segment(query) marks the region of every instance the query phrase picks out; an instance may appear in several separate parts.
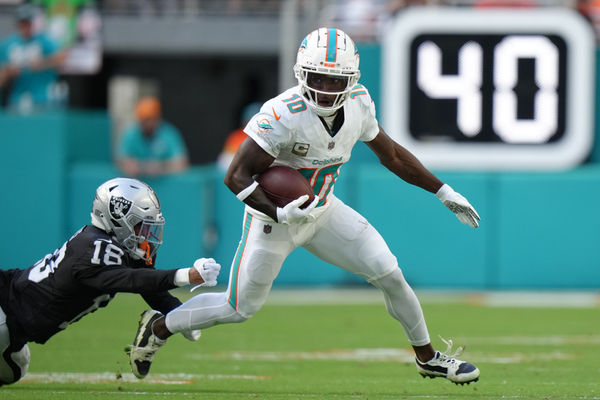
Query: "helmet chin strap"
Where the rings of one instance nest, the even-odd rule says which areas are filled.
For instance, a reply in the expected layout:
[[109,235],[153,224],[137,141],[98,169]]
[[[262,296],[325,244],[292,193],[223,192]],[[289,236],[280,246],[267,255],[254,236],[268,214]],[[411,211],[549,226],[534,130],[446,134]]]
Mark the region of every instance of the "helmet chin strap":
[[329,117],[333,117],[339,110],[339,108],[338,108],[334,110],[320,110],[315,108],[315,112],[320,116],[325,118]]
[[146,250],[141,249],[141,248],[138,247],[134,249],[132,255],[135,259],[142,259],[146,254]]

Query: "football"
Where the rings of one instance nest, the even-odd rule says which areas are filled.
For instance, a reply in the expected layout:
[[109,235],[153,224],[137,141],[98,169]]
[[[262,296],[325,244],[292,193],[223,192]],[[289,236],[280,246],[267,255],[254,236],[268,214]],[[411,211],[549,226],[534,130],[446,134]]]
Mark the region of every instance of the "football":
[[309,199],[303,204],[301,208],[308,206],[313,200],[315,196],[312,188],[307,179],[299,172],[292,168],[284,166],[272,166],[258,176],[256,180],[269,199],[279,207],[283,207],[292,201],[303,195],[309,195]]

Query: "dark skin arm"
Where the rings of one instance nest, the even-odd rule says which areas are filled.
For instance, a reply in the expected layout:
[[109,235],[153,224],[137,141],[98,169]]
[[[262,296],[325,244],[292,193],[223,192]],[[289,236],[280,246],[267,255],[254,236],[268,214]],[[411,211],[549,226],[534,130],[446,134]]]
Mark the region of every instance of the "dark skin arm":
[[432,193],[436,193],[443,184],[439,179],[423,166],[415,156],[402,146],[397,143],[387,135],[381,126],[379,126],[379,134],[371,141],[366,143],[378,157],[382,165],[408,183],[422,188]]
[[[249,137],[242,142],[227,171],[224,181],[225,185],[235,194],[237,194],[252,184],[254,180],[253,177],[263,172],[272,164],[275,159],[261,148],[254,140]],[[253,208],[262,212],[277,221],[276,205],[268,198],[259,186],[243,201]]]
[[[380,125],[378,135],[371,141],[366,143],[377,156],[382,164],[392,172],[408,183],[418,186],[435,194],[443,184],[439,179],[423,166],[413,154],[390,138]],[[247,138],[242,144],[238,150],[226,174],[224,182],[235,195],[253,183],[253,176],[265,171],[275,159],[254,142],[251,138]],[[276,207],[266,196],[260,187],[257,187],[253,193],[246,199],[245,203],[277,220]]]

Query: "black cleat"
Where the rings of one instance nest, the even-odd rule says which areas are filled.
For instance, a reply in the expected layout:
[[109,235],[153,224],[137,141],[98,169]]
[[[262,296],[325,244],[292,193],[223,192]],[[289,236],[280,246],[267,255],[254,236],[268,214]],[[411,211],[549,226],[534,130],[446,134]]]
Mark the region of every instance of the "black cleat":
[[148,374],[155,354],[158,350],[166,341],[159,338],[152,332],[152,323],[163,315],[159,311],[147,310],[142,313],[137,332],[133,344],[125,351],[129,354],[131,368],[133,373],[137,378],[142,379]]

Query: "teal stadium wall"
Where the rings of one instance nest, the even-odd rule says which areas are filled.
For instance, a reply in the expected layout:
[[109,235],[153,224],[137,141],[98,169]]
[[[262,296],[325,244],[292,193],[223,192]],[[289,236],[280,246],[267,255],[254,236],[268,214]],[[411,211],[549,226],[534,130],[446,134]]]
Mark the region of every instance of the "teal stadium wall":
[[[365,216],[383,234],[408,279],[416,288],[489,289],[596,289],[600,286],[600,264],[597,249],[600,242],[600,214],[597,205],[600,194],[600,141],[596,141],[588,164],[567,172],[460,172],[434,171],[443,180],[468,197],[483,218],[480,229],[470,229],[463,225],[431,194],[402,182],[379,164],[364,144],[356,146],[351,162],[344,166],[335,190],[338,196]],[[110,122],[105,112],[70,112],[22,117],[0,113],[0,132],[4,153],[0,161],[2,226],[0,268],[26,267],[60,246],[72,233],[88,222],[95,189],[103,181],[119,175],[110,158]],[[223,184],[223,173],[213,166],[202,166],[176,176],[148,180],[160,197],[166,219],[165,242],[159,253],[158,267],[188,267],[196,257],[213,256],[224,266],[220,281],[224,286],[229,278],[228,270],[240,238],[243,206]],[[303,249],[298,249],[287,259],[275,284],[280,286],[305,285],[363,285],[362,279],[320,261]],[[377,101],[379,95],[377,63],[363,64],[363,80]],[[377,58],[378,47],[362,47],[361,52],[373,52],[366,60]]]

